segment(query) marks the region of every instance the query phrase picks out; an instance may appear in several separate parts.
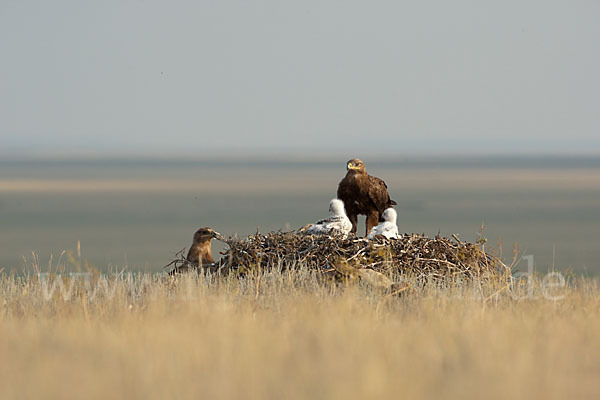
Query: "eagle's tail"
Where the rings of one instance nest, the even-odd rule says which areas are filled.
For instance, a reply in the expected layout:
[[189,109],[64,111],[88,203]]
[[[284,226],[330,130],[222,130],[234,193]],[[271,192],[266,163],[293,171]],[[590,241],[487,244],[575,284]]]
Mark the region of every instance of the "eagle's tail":
[[391,204],[389,205],[397,205],[397,202],[393,200],[390,199],[389,203]]

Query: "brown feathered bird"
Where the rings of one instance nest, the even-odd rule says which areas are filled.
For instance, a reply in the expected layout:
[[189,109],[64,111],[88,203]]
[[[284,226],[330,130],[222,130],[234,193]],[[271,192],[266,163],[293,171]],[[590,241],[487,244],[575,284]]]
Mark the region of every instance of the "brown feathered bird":
[[197,230],[194,235],[192,244],[188,252],[186,259],[187,262],[175,268],[171,273],[183,273],[198,269],[199,266],[204,267],[208,267],[213,266],[215,262],[212,254],[211,241],[214,238],[221,240],[223,240],[223,236],[209,227],[205,227]]
[[381,179],[367,174],[364,163],[358,159],[352,159],[347,162],[347,173],[338,186],[337,197],[343,201],[347,215],[352,224],[352,233],[356,233],[357,225],[358,215],[366,215],[366,236],[370,232],[371,228],[377,225],[380,220],[382,213],[388,208],[397,204],[395,201],[391,200],[385,182]]

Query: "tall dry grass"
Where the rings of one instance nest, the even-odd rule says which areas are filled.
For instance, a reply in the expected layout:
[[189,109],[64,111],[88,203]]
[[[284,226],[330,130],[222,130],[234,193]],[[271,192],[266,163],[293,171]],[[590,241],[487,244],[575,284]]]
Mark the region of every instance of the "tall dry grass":
[[0,274],[0,399],[23,398],[276,398],[493,398],[598,398],[600,394],[600,294],[597,282],[587,279],[571,280],[566,287],[552,289],[564,298],[554,301],[544,298],[536,285],[533,299],[491,283],[455,282],[451,284],[418,287],[402,296],[391,296],[359,283],[335,285],[321,283],[309,270],[270,273],[245,279],[185,276],[173,280],[163,276],[141,275],[107,279],[94,294],[98,277],[93,277],[87,290],[82,280],[76,282],[70,295],[63,297],[59,285],[51,296],[48,292],[57,278],[40,279],[37,275],[21,278]]

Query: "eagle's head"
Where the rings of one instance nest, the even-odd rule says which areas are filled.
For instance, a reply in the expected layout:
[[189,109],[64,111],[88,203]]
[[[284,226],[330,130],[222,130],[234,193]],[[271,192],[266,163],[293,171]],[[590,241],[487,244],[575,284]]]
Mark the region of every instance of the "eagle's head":
[[383,212],[382,217],[383,221],[388,222],[395,224],[396,224],[397,216],[396,210],[392,208],[388,208]]
[[211,240],[214,238],[221,240],[223,240],[223,236],[209,227],[199,228],[195,233],[193,239],[194,243],[206,242]]
[[342,200],[338,199],[332,199],[330,202],[329,208],[329,212],[334,216],[340,216],[345,215],[344,206],[344,204]]
[[356,159],[352,159],[347,162],[347,171],[355,171],[361,173],[366,173],[366,169],[364,164],[360,159],[354,158]]

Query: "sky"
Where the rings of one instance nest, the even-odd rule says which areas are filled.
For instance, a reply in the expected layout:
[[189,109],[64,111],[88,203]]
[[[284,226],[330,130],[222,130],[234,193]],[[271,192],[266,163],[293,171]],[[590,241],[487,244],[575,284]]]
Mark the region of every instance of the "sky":
[[413,1],[245,0],[153,1],[149,0],[51,1],[0,0],[0,155],[178,155],[337,153],[433,154],[540,153],[600,153],[600,2],[596,0]]

